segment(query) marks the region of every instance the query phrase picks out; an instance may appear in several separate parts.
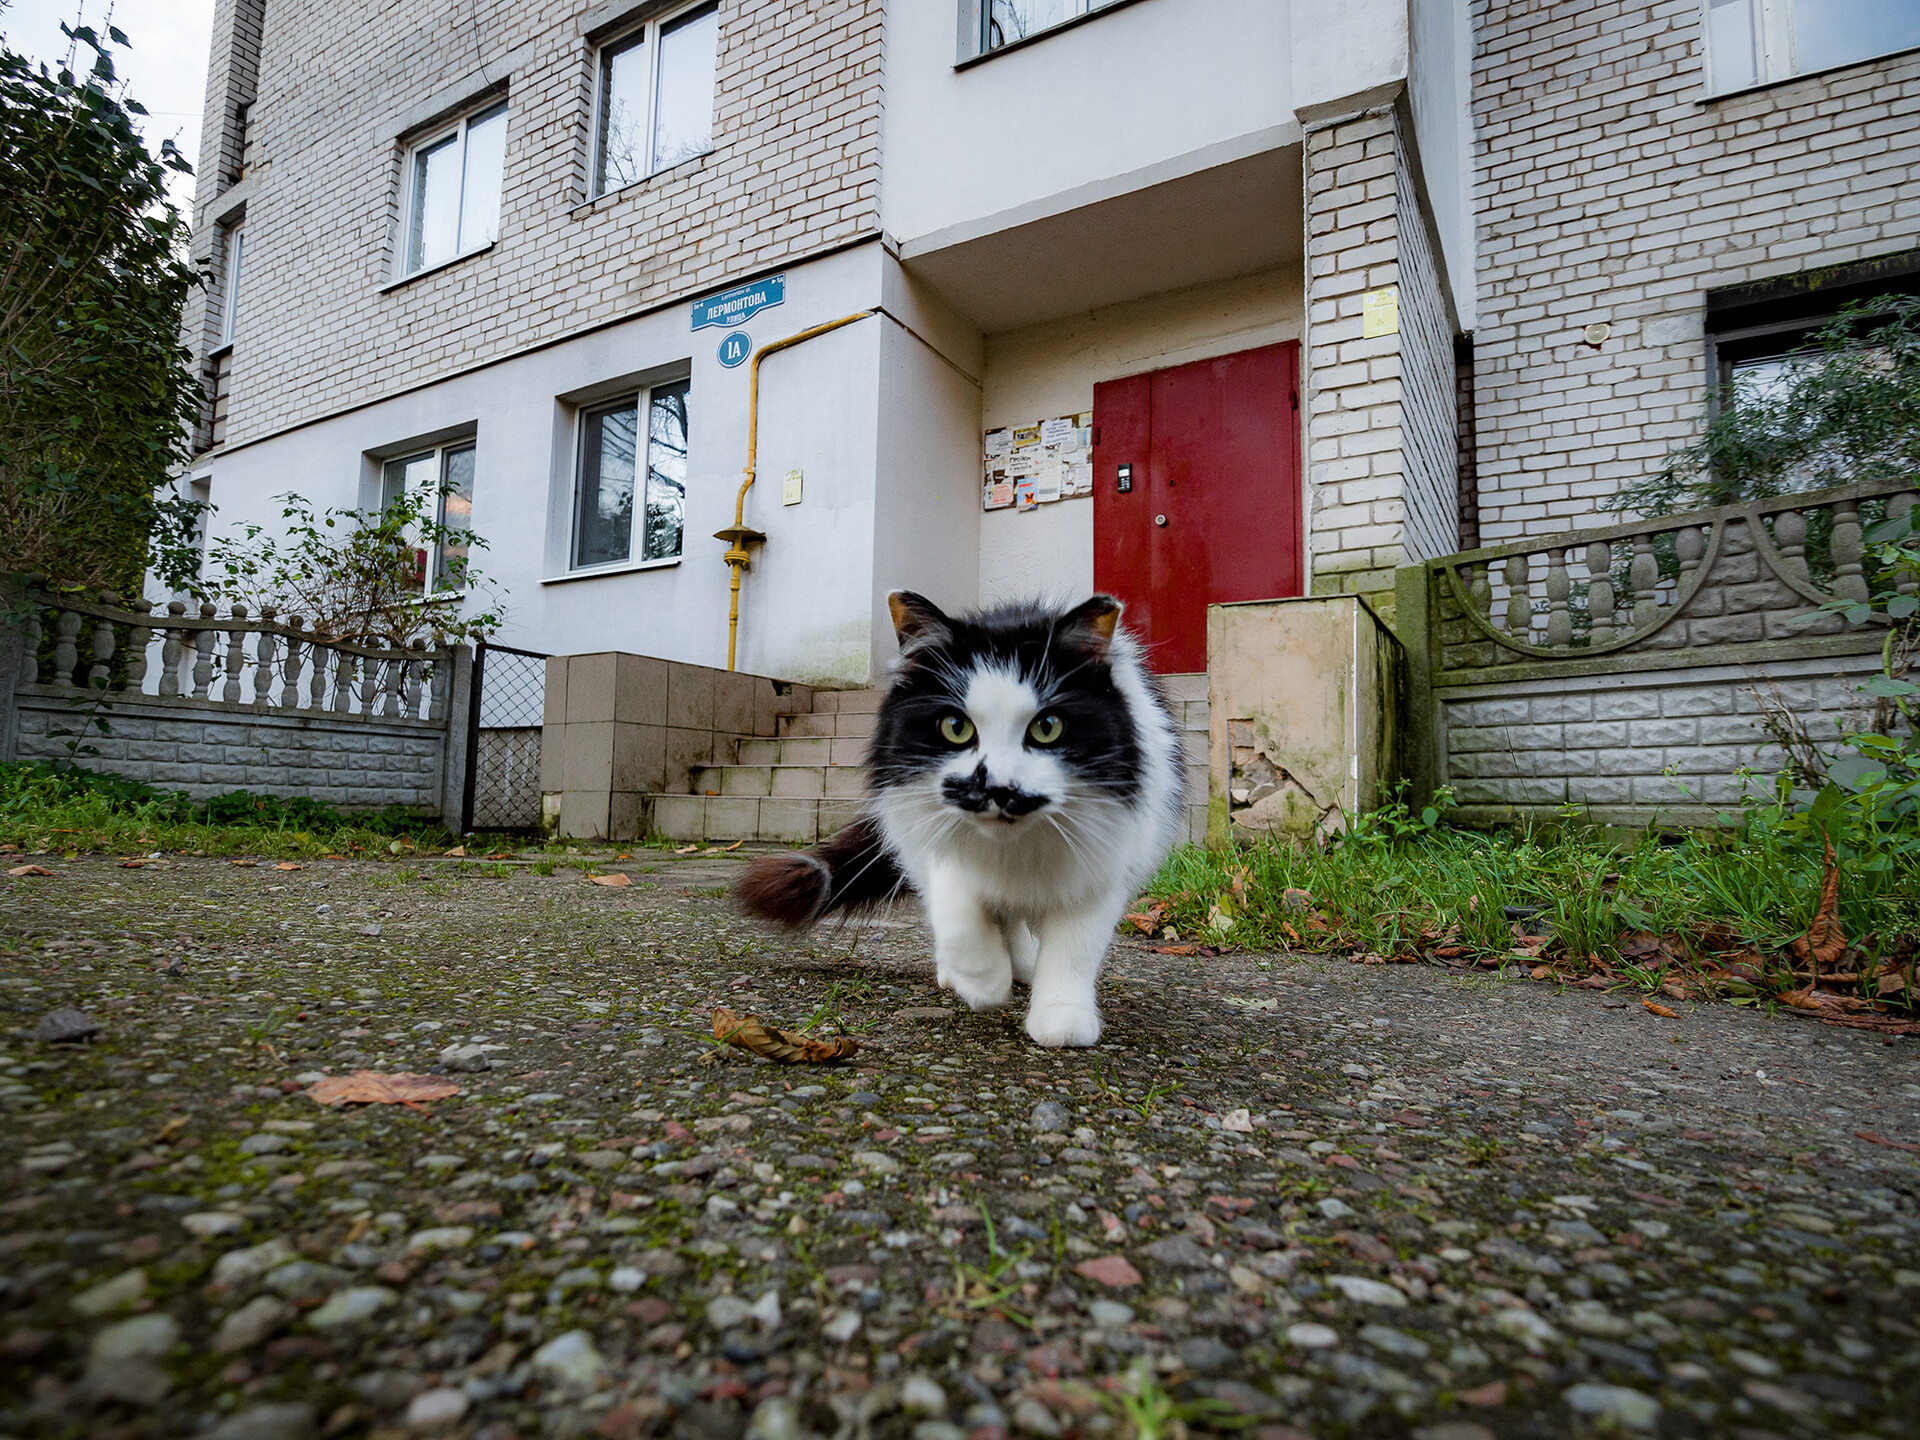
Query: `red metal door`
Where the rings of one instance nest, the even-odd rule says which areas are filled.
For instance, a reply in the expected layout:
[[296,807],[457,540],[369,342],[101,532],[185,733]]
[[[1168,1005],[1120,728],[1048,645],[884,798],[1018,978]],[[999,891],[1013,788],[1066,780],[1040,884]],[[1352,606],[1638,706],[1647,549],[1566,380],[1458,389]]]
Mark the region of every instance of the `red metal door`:
[[1211,603],[1286,597],[1302,594],[1296,342],[1288,342],[1095,385],[1094,398],[1095,585],[1127,603],[1127,622],[1148,641],[1150,667],[1161,673],[1193,673],[1206,669],[1206,606]]

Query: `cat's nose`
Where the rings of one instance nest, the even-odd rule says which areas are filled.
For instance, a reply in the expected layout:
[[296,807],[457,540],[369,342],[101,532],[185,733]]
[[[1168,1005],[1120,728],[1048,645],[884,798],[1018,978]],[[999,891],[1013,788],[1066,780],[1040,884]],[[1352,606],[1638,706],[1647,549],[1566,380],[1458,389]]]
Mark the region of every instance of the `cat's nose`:
[[983,791],[983,799],[1002,816],[1009,819],[1018,818],[1044,807],[1048,802],[1046,797],[1011,786],[990,786]]

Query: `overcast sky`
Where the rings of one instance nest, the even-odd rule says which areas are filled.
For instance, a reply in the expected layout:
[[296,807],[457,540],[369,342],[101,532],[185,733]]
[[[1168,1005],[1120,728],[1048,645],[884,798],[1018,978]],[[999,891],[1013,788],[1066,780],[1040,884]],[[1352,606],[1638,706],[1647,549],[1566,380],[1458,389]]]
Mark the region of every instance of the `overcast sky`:
[[[109,20],[127,35],[132,49],[115,49],[115,64],[130,96],[150,111],[142,130],[150,149],[157,154],[161,140],[171,138],[193,164],[198,165],[202,109],[214,0],[0,0],[0,32],[13,50],[55,68],[66,60],[70,46],[60,30],[60,22],[89,24],[102,33]],[[174,176],[172,185],[175,201],[188,214],[194,184],[190,177]]]

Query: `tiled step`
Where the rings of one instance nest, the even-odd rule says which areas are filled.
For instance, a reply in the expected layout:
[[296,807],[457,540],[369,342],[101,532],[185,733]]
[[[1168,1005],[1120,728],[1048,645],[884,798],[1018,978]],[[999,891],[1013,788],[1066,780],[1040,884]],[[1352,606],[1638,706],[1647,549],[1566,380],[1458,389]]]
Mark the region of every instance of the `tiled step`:
[[841,714],[856,713],[872,714],[878,710],[886,692],[880,689],[840,691],[814,690],[812,712],[817,715],[829,713]]
[[676,841],[731,842],[739,840],[810,843],[830,835],[858,817],[860,806],[858,800],[656,794],[648,796],[649,832]]
[[860,711],[831,712],[782,716],[776,720],[776,735],[782,738],[832,737],[867,738],[872,732],[876,718],[874,712]]
[[741,739],[737,744],[735,762],[751,766],[818,765],[859,766],[864,759],[867,742],[863,737],[796,737],[781,739]]
[[862,792],[862,768],[854,766],[780,764],[772,765],[703,765],[693,767],[691,789],[695,795],[741,796],[806,799],[834,799],[857,798]]

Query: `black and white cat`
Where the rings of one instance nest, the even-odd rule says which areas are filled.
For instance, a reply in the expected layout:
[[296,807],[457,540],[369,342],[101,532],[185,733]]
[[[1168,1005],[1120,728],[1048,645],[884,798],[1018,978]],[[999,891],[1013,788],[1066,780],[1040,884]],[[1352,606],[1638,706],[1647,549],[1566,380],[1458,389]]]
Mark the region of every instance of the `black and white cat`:
[[808,925],[828,913],[886,900],[910,888],[921,900],[934,936],[937,982],[978,1010],[1005,1005],[1015,980],[1031,985],[1026,1031],[1041,1046],[1088,1046],[1102,1034],[1095,989],[1100,968],[1124,908],[1170,852],[1183,811],[1182,753],[1166,700],[1119,620],[1121,603],[1101,594],[1065,612],[1027,603],[951,618],[922,596],[896,591],[889,599],[901,652],[870,743],[864,817],[811,850],[759,858],[735,890],[748,912],[789,925]]

